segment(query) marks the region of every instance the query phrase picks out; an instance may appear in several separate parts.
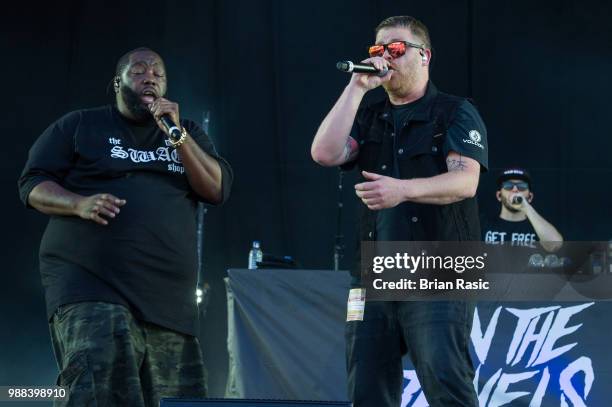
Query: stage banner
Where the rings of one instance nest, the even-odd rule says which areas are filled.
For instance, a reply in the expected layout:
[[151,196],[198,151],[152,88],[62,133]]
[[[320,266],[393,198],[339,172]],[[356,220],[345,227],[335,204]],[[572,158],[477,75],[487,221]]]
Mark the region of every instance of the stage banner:
[[[226,397],[327,400],[346,400],[346,383],[344,334],[350,278],[346,272],[306,270],[246,270],[230,269],[226,281],[228,301],[228,350],[231,357]],[[609,327],[612,320],[612,302],[513,302],[478,302],[474,317],[471,339],[472,359],[476,370],[475,387],[481,407],[514,406],[536,407],[607,406],[612,400],[612,331]],[[428,406],[415,373],[409,361],[405,360],[402,406],[419,407]]]

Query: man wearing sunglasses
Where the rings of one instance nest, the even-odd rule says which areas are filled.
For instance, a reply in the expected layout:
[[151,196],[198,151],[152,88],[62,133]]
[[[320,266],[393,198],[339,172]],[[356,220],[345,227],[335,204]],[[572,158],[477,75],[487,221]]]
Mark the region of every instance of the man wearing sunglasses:
[[[386,19],[376,29],[376,41],[368,50],[370,58],[363,60],[388,73],[383,76],[354,74],[338,100],[321,124],[313,141],[311,153],[314,160],[324,166],[359,167],[361,179],[354,187],[361,202],[360,241],[480,241],[480,227],[475,196],[480,173],[488,167],[486,128],[474,106],[467,99],[439,92],[429,79],[429,66],[432,55],[428,29],[414,17],[400,16]],[[349,312],[346,329],[349,396],[356,407],[373,406],[398,406],[401,400],[403,375],[402,355],[409,354],[429,406],[478,406],[473,381],[474,371],[468,348],[474,305],[463,302],[362,302],[366,295],[360,280],[359,264],[352,271],[352,287],[349,299],[349,310],[365,308],[363,312]],[[387,96],[382,102],[362,103],[365,93],[381,85]]]
[[502,204],[499,216],[491,221],[483,220],[483,240],[489,244],[510,244],[516,246],[535,247],[538,240],[546,250],[554,251],[563,241],[563,237],[554,226],[539,214],[531,204],[533,200],[532,183],[530,175],[527,171],[521,168],[510,168],[501,172],[497,180],[498,189],[496,193],[496,198]]

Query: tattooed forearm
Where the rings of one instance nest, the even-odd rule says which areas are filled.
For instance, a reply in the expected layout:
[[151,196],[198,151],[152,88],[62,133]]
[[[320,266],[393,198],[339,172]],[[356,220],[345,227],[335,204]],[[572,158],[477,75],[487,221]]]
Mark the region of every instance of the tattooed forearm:
[[358,145],[357,141],[353,138],[349,136],[347,139],[344,149],[344,155],[343,153],[344,162],[347,162],[352,160],[356,155],[358,151]]
[[447,158],[446,163],[447,161],[447,167],[449,172],[454,171],[464,171],[467,167],[467,166],[466,162],[461,158],[463,158],[460,154],[458,158]]

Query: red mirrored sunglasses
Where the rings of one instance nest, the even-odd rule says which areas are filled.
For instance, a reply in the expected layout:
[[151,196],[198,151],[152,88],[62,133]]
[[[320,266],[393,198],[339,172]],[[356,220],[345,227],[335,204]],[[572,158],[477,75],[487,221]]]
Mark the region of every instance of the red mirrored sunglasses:
[[383,57],[385,49],[393,59],[398,58],[402,56],[406,53],[408,47],[419,48],[417,49],[425,50],[424,45],[415,44],[407,41],[397,41],[386,44],[379,44],[373,45],[368,48],[368,52],[371,57]]

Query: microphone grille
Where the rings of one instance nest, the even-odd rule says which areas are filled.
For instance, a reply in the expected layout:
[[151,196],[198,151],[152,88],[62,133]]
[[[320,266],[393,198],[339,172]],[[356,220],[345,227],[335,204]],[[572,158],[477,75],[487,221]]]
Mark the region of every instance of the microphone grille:
[[518,204],[522,203],[523,199],[523,197],[521,196],[515,196],[512,200],[514,204]]
[[336,64],[337,69],[344,72],[352,72],[353,68],[353,63],[350,61],[341,61]]
[[384,77],[387,73],[389,71],[388,67],[385,67],[377,73],[377,76],[382,77]]

